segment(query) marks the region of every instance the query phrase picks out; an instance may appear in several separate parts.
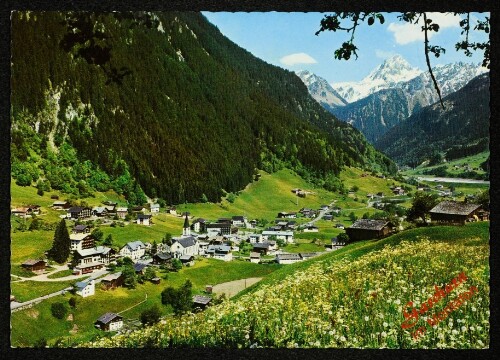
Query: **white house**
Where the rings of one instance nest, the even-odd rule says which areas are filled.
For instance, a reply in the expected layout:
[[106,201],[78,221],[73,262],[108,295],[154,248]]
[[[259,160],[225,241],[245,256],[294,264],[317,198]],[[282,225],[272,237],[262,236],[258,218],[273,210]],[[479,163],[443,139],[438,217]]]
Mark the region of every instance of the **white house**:
[[95,327],[105,331],[116,331],[123,327],[123,318],[120,316],[114,313],[107,313],[103,315],[95,322]]
[[291,264],[300,261],[302,261],[302,258],[300,254],[279,254],[277,255],[276,256],[276,260],[278,264]]
[[95,240],[91,234],[87,233],[73,233],[69,235],[70,239],[70,247],[71,251],[83,250],[86,249],[94,247]]
[[137,221],[136,219],[137,224],[141,225],[145,225],[148,226],[152,224],[151,218],[153,217],[150,215],[142,214],[138,214],[137,217]]
[[215,259],[217,259],[225,261],[230,261],[232,260],[232,256],[231,247],[226,245],[210,245],[207,250],[206,252],[207,254]]
[[243,216],[232,216],[232,220],[231,221],[233,226],[240,227],[244,227],[247,219]]
[[145,244],[138,240],[139,241],[130,242],[123,246],[120,250],[120,255],[124,257],[130,257],[132,260],[136,260],[144,256],[146,248]]
[[80,296],[85,297],[91,296],[95,294],[95,283],[93,279],[92,280],[86,281],[77,282],[75,285],[75,293]]
[[109,264],[112,250],[109,247],[101,246],[94,247],[75,251],[74,256],[77,260],[77,265],[75,268],[76,271],[80,273],[88,273],[101,268],[105,265]]
[[262,240],[262,235],[260,234],[250,234],[248,237],[250,243],[254,244],[255,243],[260,243]]
[[116,213],[119,218],[123,219],[127,216],[128,212],[128,208],[126,207],[119,207],[116,209]]
[[160,212],[160,205],[158,204],[151,204],[150,206],[150,210],[152,214],[155,214]]
[[303,231],[306,232],[317,232],[319,231],[318,227],[317,227],[313,225],[308,225],[310,226],[305,227]]
[[250,262],[255,263],[259,263],[260,261],[260,253],[256,252],[251,252],[250,257]]
[[293,243],[294,241],[293,235],[294,235],[292,231],[279,231],[267,230],[262,232],[262,239],[267,241],[270,237],[275,236],[277,240],[279,240],[277,239],[283,240],[289,243]]
[[173,238],[173,242],[170,248],[171,253],[177,258],[183,255],[190,255],[194,256],[199,254],[199,244],[196,238],[192,236],[186,236],[179,238]]

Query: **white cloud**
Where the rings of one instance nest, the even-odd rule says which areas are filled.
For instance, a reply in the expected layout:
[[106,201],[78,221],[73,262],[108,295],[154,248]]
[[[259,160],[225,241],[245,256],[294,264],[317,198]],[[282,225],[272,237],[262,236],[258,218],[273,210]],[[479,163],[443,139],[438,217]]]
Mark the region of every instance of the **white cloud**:
[[[423,22],[423,17],[421,17],[418,24],[402,23],[389,23],[388,30],[394,34],[394,38],[397,44],[402,45],[408,44],[417,41],[423,41],[424,37],[424,34],[421,29],[421,26]],[[440,31],[447,28],[459,27],[460,16],[456,16],[450,13],[445,13],[434,12],[430,13],[427,13],[427,18],[432,19],[433,23],[437,23],[440,27]],[[437,33],[432,31],[427,33],[430,40]]]
[[375,54],[377,58],[386,59],[391,57],[397,54],[393,51],[386,51],[378,49],[376,49],[375,52]]
[[305,53],[296,53],[288,55],[287,55],[281,58],[280,61],[283,65],[291,66],[299,64],[313,64],[317,63],[317,61],[309,55]]

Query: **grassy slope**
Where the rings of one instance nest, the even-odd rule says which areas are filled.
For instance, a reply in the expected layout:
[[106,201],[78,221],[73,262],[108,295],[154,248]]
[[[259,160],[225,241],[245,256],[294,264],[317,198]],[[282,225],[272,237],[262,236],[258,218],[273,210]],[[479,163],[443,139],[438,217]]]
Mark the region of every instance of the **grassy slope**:
[[450,161],[446,163],[432,166],[428,166],[424,164],[420,165],[414,169],[405,171],[402,173],[405,175],[422,175],[424,170],[429,170],[437,168],[437,167],[446,166],[447,171],[452,174],[458,174],[464,171],[463,169],[455,169],[454,167],[455,165],[462,166],[463,164],[467,164],[473,168],[478,168],[477,172],[480,174],[486,173],[481,169],[480,165],[485,161],[486,161],[490,154],[489,151],[487,151],[475,155]]

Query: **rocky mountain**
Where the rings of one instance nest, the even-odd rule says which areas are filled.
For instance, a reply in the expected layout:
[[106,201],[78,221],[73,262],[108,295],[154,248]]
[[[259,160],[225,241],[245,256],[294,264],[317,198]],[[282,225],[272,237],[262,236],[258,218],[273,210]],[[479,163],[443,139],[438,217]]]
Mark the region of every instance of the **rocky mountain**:
[[[379,86],[380,75],[386,71],[393,76],[384,76],[390,80],[387,84],[388,88],[373,93],[364,98],[351,103],[341,108],[328,109],[339,118],[351,124],[363,132],[369,141],[373,143],[393,126],[405,119],[420,109],[435,102],[439,99],[429,74],[426,70],[417,76],[407,81],[394,82],[412,72],[401,61],[391,62],[386,62],[372,72],[372,78],[377,80],[372,85],[365,88],[371,91]],[[474,77],[486,71],[478,65],[458,62],[453,64],[437,65],[433,70],[443,97],[460,89]],[[395,70],[400,68],[402,75]],[[366,84],[370,83],[367,79]]]
[[270,172],[287,167],[316,183],[333,189],[339,183],[336,177],[344,165],[350,165],[394,172],[395,164],[373,148],[359,131],[332,116],[313,99],[300,79],[293,73],[268,64],[233,43],[199,13],[189,12],[138,13],[14,12],[12,16],[12,76],[11,81],[12,139],[11,148],[14,179],[22,184],[51,180],[43,185],[77,195],[88,193],[89,188],[104,191],[110,188],[129,194],[141,195],[140,186],[148,196],[161,197],[169,203],[182,203],[186,201],[218,201],[224,193],[238,191],[251,182],[258,168]]
[[444,98],[445,109],[443,110],[439,102],[423,108],[392,128],[375,143],[377,148],[384,152],[401,165],[415,166],[427,160],[437,152],[442,153],[447,160],[475,154],[487,150],[489,142],[489,120],[490,114],[489,103],[490,99],[489,84],[489,72],[476,77],[459,90],[450,94]]
[[326,109],[330,111],[337,107],[341,107],[347,105],[348,103],[338,92],[334,90],[330,84],[323,78],[306,70],[296,71],[297,76],[303,81],[312,97]]

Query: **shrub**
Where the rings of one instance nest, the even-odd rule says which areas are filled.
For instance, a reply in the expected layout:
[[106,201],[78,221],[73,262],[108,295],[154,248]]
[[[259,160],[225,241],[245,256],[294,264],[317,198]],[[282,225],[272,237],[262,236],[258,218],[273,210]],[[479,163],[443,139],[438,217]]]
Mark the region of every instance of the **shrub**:
[[156,323],[160,320],[161,316],[161,311],[158,305],[156,304],[150,308],[143,311],[140,316],[140,320],[143,325],[152,325]]
[[64,304],[65,303],[58,302],[51,304],[51,311],[52,315],[58,319],[63,319],[67,313],[67,309]]

